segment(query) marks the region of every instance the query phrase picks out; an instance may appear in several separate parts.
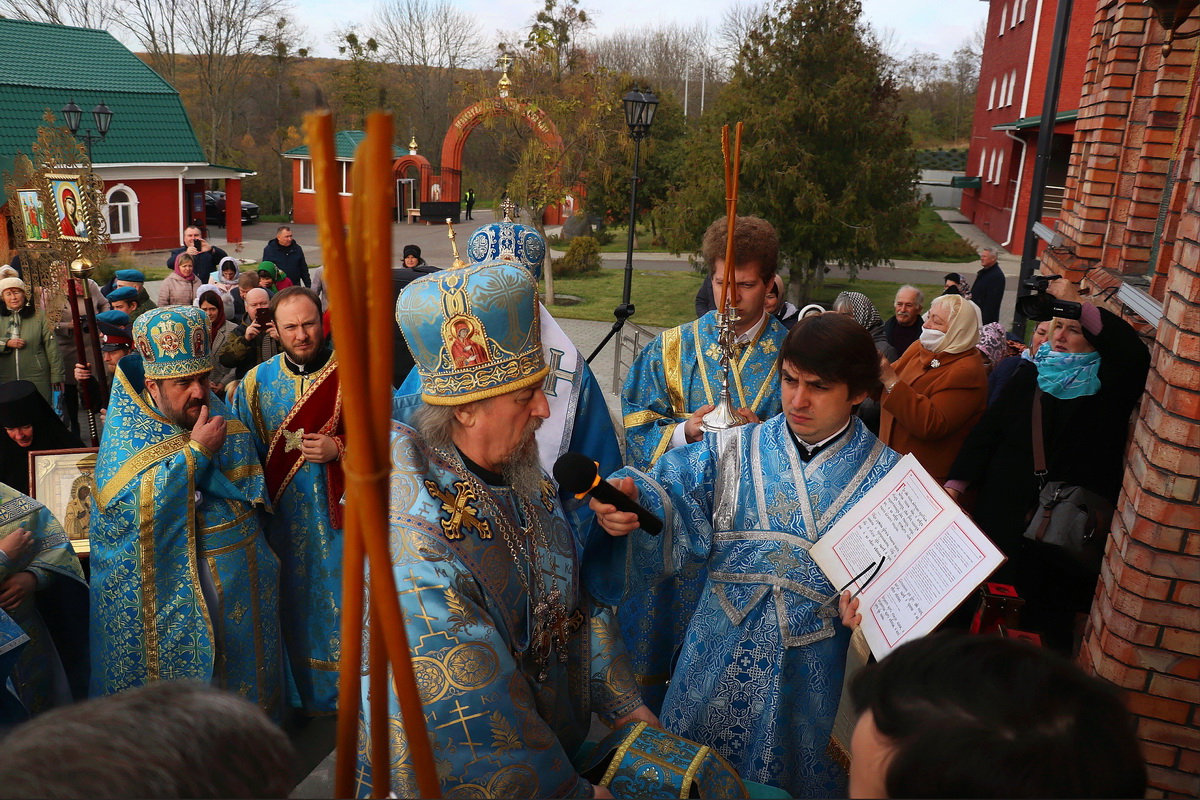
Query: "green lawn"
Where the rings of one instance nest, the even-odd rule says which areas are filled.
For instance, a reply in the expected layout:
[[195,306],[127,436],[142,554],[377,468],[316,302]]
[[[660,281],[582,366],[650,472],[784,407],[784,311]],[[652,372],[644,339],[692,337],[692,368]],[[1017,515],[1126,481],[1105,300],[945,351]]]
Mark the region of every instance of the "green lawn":
[[921,206],[918,224],[907,240],[890,255],[891,259],[930,261],[950,263],[964,263],[978,260],[977,250],[941,219],[932,207]]
[[[701,276],[692,272],[634,271],[631,300],[637,308],[632,321],[642,325],[670,327],[695,319],[694,298],[702,280]],[[620,303],[624,276],[623,270],[603,270],[598,276],[583,278],[559,278],[555,280],[555,295],[567,294],[583,298],[583,302],[577,305],[556,305],[551,309],[554,316],[562,318],[607,321],[613,321],[613,309]],[[859,291],[871,299],[884,319],[890,318],[895,293],[901,283],[870,280],[856,280],[852,282],[841,279],[826,282],[816,294],[815,301],[831,303],[842,290]],[[942,287],[934,285],[918,285],[929,299],[941,293]]]

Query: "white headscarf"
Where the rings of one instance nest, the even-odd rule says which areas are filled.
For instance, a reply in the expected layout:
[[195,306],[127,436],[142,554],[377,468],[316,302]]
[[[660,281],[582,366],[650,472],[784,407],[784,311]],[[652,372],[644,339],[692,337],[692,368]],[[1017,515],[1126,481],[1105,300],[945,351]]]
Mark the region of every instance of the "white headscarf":
[[953,355],[965,352],[976,346],[979,341],[982,324],[981,312],[977,305],[959,295],[943,295],[934,299],[930,306],[930,311],[939,306],[943,306],[944,313],[948,313],[948,324],[942,344],[937,352]]

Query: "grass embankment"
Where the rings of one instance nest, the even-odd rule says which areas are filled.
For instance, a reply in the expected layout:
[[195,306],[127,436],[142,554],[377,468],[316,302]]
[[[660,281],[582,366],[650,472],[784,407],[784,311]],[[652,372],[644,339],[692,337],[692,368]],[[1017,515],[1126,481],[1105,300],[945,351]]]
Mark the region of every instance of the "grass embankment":
[[[632,321],[642,325],[670,327],[695,319],[694,298],[702,280],[700,275],[688,272],[634,271],[632,297],[637,310]],[[593,277],[554,279],[556,295],[570,295],[582,298],[583,302],[576,305],[556,305],[551,309],[554,316],[563,318],[605,321],[613,321],[613,310],[621,301],[624,273],[620,270],[605,270]],[[884,281],[829,279],[815,294],[813,301],[831,303],[842,290],[858,291],[869,297],[885,320],[891,316],[894,296],[901,283]],[[942,286],[919,285],[929,298],[940,294]]]
[[922,206],[916,227],[896,251],[891,254],[892,259],[942,262],[947,263],[964,263],[978,260],[978,253],[975,247],[964,239],[929,206]]

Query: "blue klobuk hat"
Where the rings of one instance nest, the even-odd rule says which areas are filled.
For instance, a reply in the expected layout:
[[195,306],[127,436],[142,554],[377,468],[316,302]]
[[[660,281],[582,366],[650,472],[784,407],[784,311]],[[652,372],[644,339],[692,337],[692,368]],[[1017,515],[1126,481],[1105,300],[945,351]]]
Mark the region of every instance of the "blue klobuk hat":
[[140,316],[133,324],[134,346],[143,359],[145,378],[160,379],[189,376],[211,370],[209,321],[205,312],[197,307],[176,305],[153,309]]
[[467,257],[473,263],[496,259],[518,263],[530,271],[535,280],[540,280],[547,251],[546,242],[535,228],[513,222],[511,212],[516,206],[508,199],[502,204],[503,220],[481,227],[472,234],[467,243]]
[[432,405],[460,405],[540,384],[548,370],[542,353],[536,283],[528,271],[513,263],[497,259],[430,274],[413,281],[401,293],[396,306],[396,319],[413,355],[422,385],[422,398]]

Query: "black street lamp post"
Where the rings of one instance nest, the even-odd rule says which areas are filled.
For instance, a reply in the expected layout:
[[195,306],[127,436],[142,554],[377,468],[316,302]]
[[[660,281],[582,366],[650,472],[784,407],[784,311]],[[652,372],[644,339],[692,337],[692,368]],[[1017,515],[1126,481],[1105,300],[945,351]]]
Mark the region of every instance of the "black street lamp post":
[[653,93],[643,91],[635,87],[623,97],[623,103],[626,122],[635,145],[635,154],[631,184],[631,192],[627,246],[622,302],[614,311],[615,321],[612,328],[587,359],[589,363],[594,360],[611,338],[617,334],[634,311],[634,305],[630,302],[633,270],[633,253],[636,219],[636,203],[639,178],[637,173],[640,159],[640,143],[649,133],[659,100]]
[[92,109],[93,119],[97,133],[93,133],[91,129],[86,130],[83,134],[78,134],[83,110],[71,99],[61,111],[71,133],[84,141],[86,146],[89,160],[91,160],[93,143],[104,139],[108,133],[114,113],[103,101]]

